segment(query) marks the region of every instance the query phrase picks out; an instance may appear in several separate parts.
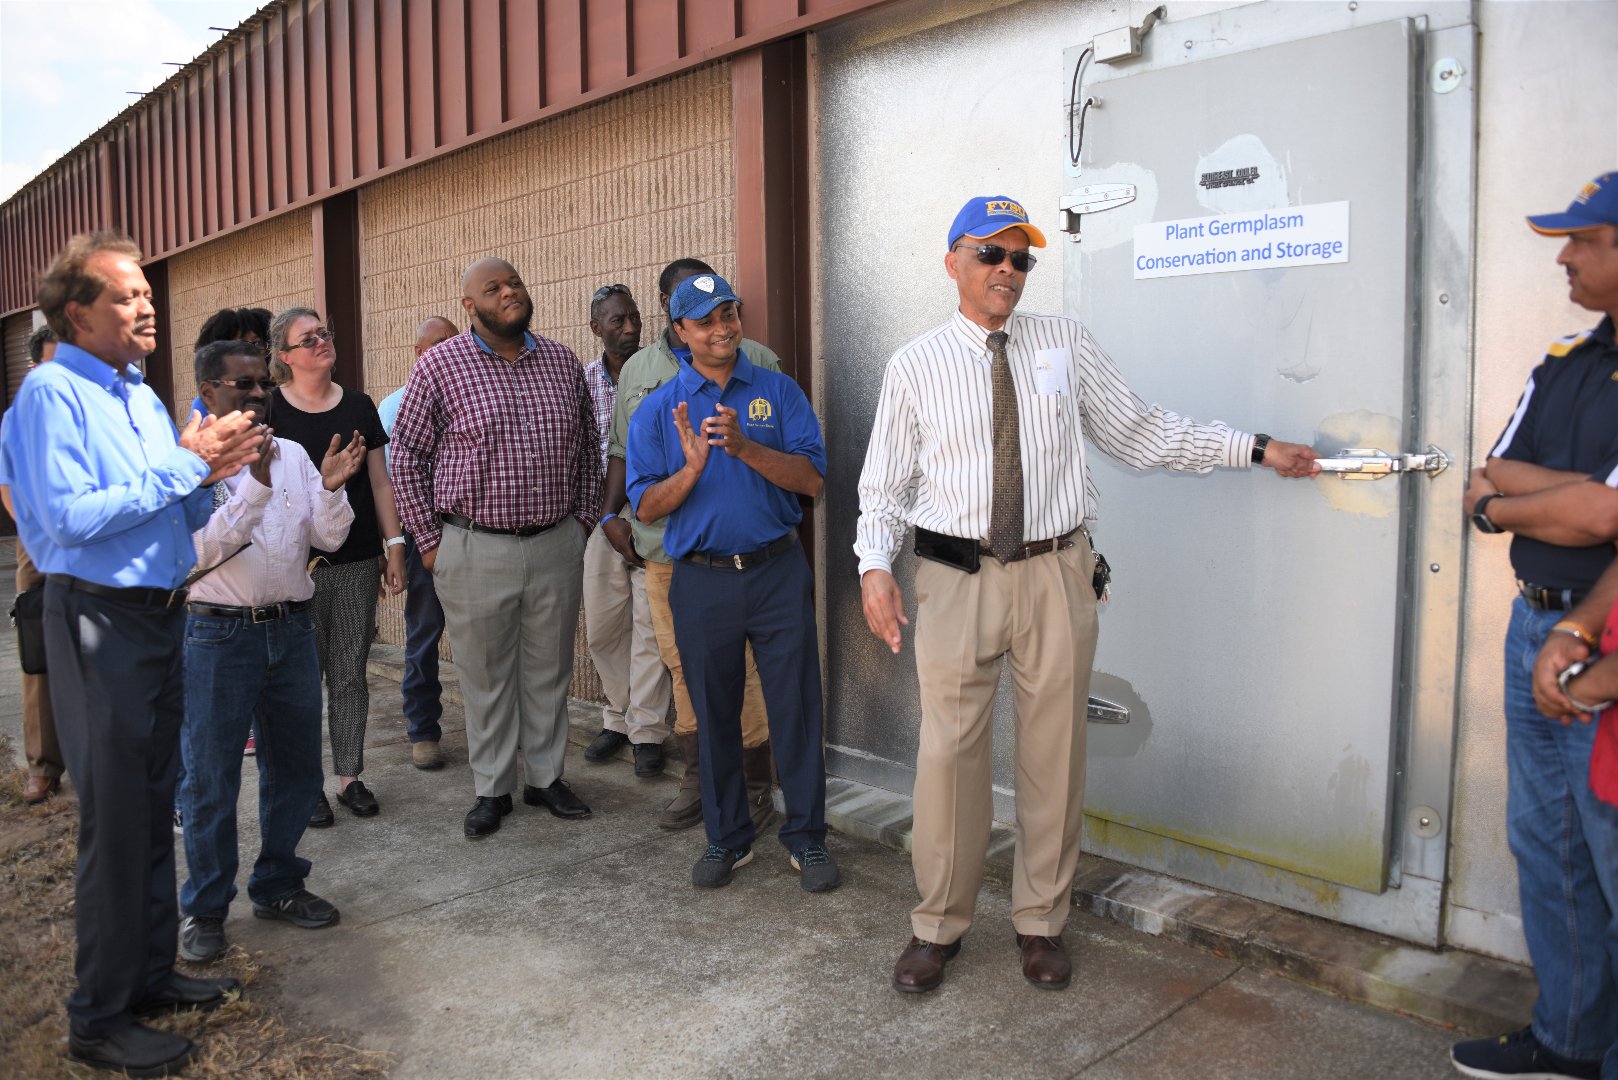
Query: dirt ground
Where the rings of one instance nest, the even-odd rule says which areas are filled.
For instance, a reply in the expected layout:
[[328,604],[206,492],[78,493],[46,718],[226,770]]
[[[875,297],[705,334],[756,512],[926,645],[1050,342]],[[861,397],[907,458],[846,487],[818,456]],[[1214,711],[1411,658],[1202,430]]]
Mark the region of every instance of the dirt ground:
[[[26,772],[18,768],[0,778],[0,1062],[8,1078],[91,1077],[106,1075],[67,1060],[67,1023],[63,1003],[73,984],[76,802],[69,793],[37,807],[24,806],[20,796]],[[182,963],[181,969],[192,975],[235,976],[246,986],[243,997],[210,1014],[184,1014],[150,1023],[186,1035],[199,1045],[199,1056],[185,1071],[187,1077],[334,1078],[387,1075],[391,1062],[387,1056],[350,1046],[341,1032],[317,1030],[282,1017],[270,992],[280,976],[262,957],[233,944],[223,960],[204,969]],[[0,762],[14,761],[6,736],[0,732]]]

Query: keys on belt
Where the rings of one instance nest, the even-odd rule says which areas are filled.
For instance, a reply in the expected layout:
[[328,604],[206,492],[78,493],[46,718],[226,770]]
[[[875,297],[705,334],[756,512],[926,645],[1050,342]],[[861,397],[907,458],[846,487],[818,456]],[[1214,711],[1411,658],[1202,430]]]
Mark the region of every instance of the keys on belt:
[[252,624],[257,624],[278,620],[296,612],[304,611],[312,605],[310,600],[280,602],[258,607],[222,605],[200,602],[187,603],[187,610],[193,614],[212,617],[239,619]]
[[1520,594],[1529,605],[1535,609],[1547,611],[1568,611],[1579,605],[1588,595],[1586,591],[1567,589],[1554,589],[1533,584],[1519,579],[1517,583]]

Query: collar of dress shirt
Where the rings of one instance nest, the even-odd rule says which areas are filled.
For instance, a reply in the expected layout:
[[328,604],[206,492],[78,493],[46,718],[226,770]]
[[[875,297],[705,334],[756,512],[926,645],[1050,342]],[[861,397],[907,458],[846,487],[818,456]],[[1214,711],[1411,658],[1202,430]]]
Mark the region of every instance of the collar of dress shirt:
[[138,365],[132,363],[127,366],[122,374],[112,365],[92,354],[70,343],[60,342],[51,362],[60,362],[69,370],[110,392],[120,379],[134,387],[143,383],[143,375]]
[[[969,319],[957,307],[951,323],[955,326],[955,331],[966,343],[983,355],[976,357],[989,364],[989,331]],[[1006,324],[999,328],[1005,331],[1008,338],[1016,338],[1016,315],[1013,311],[1006,319]]]
[[[498,352],[494,349],[474,330],[468,330],[480,349],[491,356],[503,359]],[[536,340],[531,332],[525,330],[523,337],[525,351],[536,349],[537,344]]]
[[[688,357],[682,362],[678,377],[682,388],[689,396],[711,380],[698,371]],[[731,377],[745,384],[752,384],[754,375],[754,366],[744,352],[738,348],[737,360]]]

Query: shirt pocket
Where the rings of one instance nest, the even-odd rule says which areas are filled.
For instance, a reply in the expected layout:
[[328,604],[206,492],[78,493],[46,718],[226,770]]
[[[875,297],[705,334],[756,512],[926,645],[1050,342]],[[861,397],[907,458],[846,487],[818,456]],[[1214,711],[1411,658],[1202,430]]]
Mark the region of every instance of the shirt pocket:
[[1033,394],[1019,406],[1023,413],[1019,427],[1025,445],[1023,449],[1029,460],[1036,460],[1041,456],[1054,456],[1072,452],[1072,426],[1077,407],[1073,399],[1066,395]]

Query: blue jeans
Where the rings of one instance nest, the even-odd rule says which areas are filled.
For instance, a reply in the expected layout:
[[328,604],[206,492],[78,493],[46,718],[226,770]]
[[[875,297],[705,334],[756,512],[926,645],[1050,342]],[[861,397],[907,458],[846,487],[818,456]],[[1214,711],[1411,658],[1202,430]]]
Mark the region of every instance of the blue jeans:
[[404,612],[406,633],[404,674],[401,684],[402,705],[408,728],[408,738],[411,743],[440,740],[442,734],[439,722],[442,714],[441,685],[439,678],[439,643],[445,629],[444,614],[436,594],[433,575],[423,566],[420,554],[412,538],[406,533],[407,594]]
[[185,636],[186,705],[181,741],[188,777],[184,840],[189,876],[180,890],[180,908],[185,915],[223,918],[234,895],[238,860],[237,805],[241,781],[242,747],[256,716],[259,787],[260,851],[248,883],[249,898],[260,904],[272,903],[302,888],[311,864],[295,852],[321,793],[321,677],[311,616],[304,611],[255,625],[243,619],[187,614]]
[[1542,1044],[1561,1055],[1581,1061],[1604,1061],[1603,1078],[1618,1078],[1618,807],[1600,802],[1589,787],[1589,771],[1596,724],[1575,722],[1566,726],[1539,713],[1531,693],[1531,672],[1535,657],[1561,613],[1536,611],[1519,598],[1514,602],[1505,656],[1508,778],[1508,840],[1517,863],[1524,930],[1541,992],[1532,1015],[1534,1035]]

